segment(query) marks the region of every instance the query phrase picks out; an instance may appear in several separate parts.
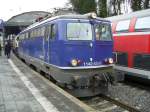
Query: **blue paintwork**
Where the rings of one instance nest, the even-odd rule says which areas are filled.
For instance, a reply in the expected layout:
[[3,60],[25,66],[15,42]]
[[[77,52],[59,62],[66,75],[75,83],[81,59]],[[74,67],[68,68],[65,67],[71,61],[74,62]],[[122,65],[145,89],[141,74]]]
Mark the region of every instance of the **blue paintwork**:
[[[51,40],[49,39],[48,41],[44,40],[44,37],[39,37],[27,39],[20,41],[19,46],[19,52],[21,52],[25,54],[41,60],[51,64],[63,67],[71,67],[70,62],[72,59],[76,59],[81,60],[81,64],[78,66],[98,66],[103,64],[104,59],[112,57],[112,53],[113,43],[112,41],[96,41],[95,39],[95,35],[93,32],[93,40],[87,41],[83,41],[67,40],[66,35],[67,26],[65,25],[69,22],[77,22],[77,20],[73,19],[56,19],[56,20],[46,23],[46,24],[55,23],[57,24],[57,34],[55,40]],[[93,20],[92,23],[95,24],[102,22],[103,21],[97,20]],[[80,22],[89,22],[89,20],[81,19]],[[92,58],[92,62],[91,63],[90,58]],[[92,27],[92,31],[94,32],[94,30]],[[91,46],[90,44],[92,44],[92,48]],[[20,32],[23,33],[25,32]]]

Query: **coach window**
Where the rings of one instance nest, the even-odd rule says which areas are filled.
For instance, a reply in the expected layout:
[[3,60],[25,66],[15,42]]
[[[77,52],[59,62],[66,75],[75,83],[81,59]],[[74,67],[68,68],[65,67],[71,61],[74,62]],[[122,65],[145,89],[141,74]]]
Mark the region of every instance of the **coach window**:
[[149,31],[150,29],[150,16],[148,17],[138,18],[135,26],[135,30],[142,31]]
[[116,27],[116,32],[119,32],[117,33],[122,32],[128,32],[130,21],[131,20],[126,20],[122,21],[119,21]]
[[50,35],[51,35],[50,38],[53,39],[56,37],[56,32],[57,32],[56,28],[56,24],[52,24],[51,26],[51,30]]

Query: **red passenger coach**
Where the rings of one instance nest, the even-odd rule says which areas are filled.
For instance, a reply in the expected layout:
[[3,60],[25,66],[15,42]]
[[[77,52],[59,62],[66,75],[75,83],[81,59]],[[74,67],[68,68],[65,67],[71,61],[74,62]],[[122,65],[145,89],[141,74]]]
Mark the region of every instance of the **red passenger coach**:
[[118,74],[124,78],[124,75],[127,74],[131,75],[148,79],[150,79],[150,9],[147,10],[139,11],[124,15],[111,17],[107,18],[108,20],[112,21],[112,28],[114,40],[114,52],[116,60],[116,64],[114,68],[115,68]]

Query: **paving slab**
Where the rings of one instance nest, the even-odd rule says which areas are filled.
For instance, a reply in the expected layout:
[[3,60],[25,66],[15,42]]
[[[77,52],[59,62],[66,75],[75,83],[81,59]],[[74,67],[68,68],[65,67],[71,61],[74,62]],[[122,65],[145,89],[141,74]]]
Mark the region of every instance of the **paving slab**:
[[60,88],[55,86],[54,84],[43,77],[36,72],[32,70],[13,55],[10,60],[5,57],[0,55],[0,112],[94,112],[95,110],[80,101]]

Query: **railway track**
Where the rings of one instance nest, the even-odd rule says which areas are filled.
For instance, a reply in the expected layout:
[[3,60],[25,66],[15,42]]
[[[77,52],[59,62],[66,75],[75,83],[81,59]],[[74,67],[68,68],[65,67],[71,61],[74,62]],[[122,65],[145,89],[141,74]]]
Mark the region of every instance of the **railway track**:
[[133,83],[128,83],[124,82],[126,83],[119,83],[115,86],[111,86],[109,87],[109,91],[107,95],[101,95],[91,98],[82,99],[85,103],[97,110],[99,112],[150,112],[150,107],[149,109],[150,103],[150,88],[144,85]]
[[118,100],[119,99],[114,99],[108,96],[104,95],[100,95],[92,98],[88,98],[82,99],[82,101],[90,106],[96,110],[98,111],[96,112],[140,112],[140,110],[138,110],[138,109],[127,104]]

